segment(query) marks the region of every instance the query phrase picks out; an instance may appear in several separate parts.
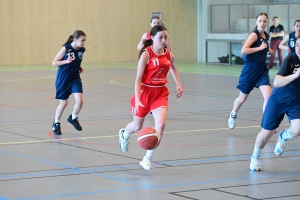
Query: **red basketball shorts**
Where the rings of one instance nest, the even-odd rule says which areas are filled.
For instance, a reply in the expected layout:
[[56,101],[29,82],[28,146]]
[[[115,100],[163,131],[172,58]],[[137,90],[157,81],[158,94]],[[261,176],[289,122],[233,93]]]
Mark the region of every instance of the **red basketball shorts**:
[[[135,115],[140,118],[144,118],[148,113],[156,109],[161,107],[165,107],[168,108],[168,98],[169,92],[167,87],[166,86],[160,87],[150,87],[143,85],[141,85],[140,92],[140,99],[141,103],[146,107],[139,106],[138,111],[139,112]],[[135,97],[134,94],[131,100],[131,106],[130,110],[133,115],[134,108],[135,106]]]

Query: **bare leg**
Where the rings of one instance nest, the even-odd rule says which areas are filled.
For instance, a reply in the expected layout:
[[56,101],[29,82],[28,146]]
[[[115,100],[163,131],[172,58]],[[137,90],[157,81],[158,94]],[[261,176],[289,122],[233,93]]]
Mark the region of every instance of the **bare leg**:
[[68,99],[66,100],[60,100],[60,103],[56,110],[55,119],[58,120],[60,119],[64,111],[68,104]]
[[245,94],[240,91],[239,96],[235,99],[233,107],[233,110],[231,111],[238,112],[240,108],[241,108],[243,104],[247,99],[249,95],[250,94]]
[[74,108],[72,114],[77,115],[78,115],[83,105],[83,94],[81,93],[73,93],[73,94],[75,98],[75,103]]
[[272,91],[271,86],[267,85],[262,85],[264,86],[260,86],[259,88],[262,94],[264,99],[263,108],[263,113],[265,109],[265,107],[270,96]]

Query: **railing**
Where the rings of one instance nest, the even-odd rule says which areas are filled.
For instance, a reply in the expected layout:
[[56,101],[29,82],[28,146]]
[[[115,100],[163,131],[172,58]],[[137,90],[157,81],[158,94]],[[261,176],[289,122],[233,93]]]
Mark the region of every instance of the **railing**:
[[211,5],[210,10],[210,26],[208,29],[212,33],[249,33],[254,27],[256,25],[255,20],[256,15],[261,12],[266,12],[269,17],[269,23],[268,28],[273,24],[272,21],[273,16],[280,16],[280,24],[283,25],[286,32],[290,32],[294,31],[294,21],[300,18],[300,11],[299,13],[300,4],[292,3],[282,4],[268,3],[266,4],[225,4]]

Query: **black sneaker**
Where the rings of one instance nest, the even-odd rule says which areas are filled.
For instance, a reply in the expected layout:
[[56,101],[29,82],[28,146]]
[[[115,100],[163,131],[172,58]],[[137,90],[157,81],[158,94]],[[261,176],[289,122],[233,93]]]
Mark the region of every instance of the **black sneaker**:
[[78,117],[77,118],[73,120],[72,117],[72,115],[70,115],[68,119],[68,122],[72,124],[76,130],[81,131],[82,129],[81,125],[79,124]]
[[60,124],[58,121],[57,123],[53,122],[52,127],[54,136],[55,135],[61,135],[62,134],[61,131]]

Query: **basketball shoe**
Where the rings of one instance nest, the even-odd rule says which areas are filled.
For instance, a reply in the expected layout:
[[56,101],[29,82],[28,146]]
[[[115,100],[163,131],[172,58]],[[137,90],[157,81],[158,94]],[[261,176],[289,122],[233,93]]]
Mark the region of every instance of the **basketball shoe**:
[[251,158],[250,167],[249,167],[251,171],[261,171],[261,161],[260,163],[259,158],[254,158],[252,155]]
[[70,115],[68,119],[68,122],[71,123],[76,130],[81,131],[82,129],[82,128],[78,120],[78,117],[74,119],[72,119],[72,115]]
[[274,152],[276,156],[281,156],[283,153],[285,149],[286,144],[286,140],[285,140],[281,138],[281,134],[285,131],[287,130],[281,130],[283,131],[279,131],[278,136],[277,142],[274,149]]
[[235,123],[237,116],[237,114],[234,115],[231,111],[228,121],[228,125],[230,129],[234,129],[236,124],[236,121]]
[[61,131],[60,123],[58,121],[57,123],[53,122],[52,127],[54,136],[55,135],[61,135],[62,134]]
[[145,156],[144,156],[142,161],[139,163],[145,170],[152,171],[153,167],[152,166],[151,160]]
[[123,137],[123,132],[124,134],[125,130],[123,127],[121,130],[120,128],[119,135],[119,147],[122,151],[123,152],[127,152],[128,150],[129,141],[127,140],[130,138],[126,139]]

